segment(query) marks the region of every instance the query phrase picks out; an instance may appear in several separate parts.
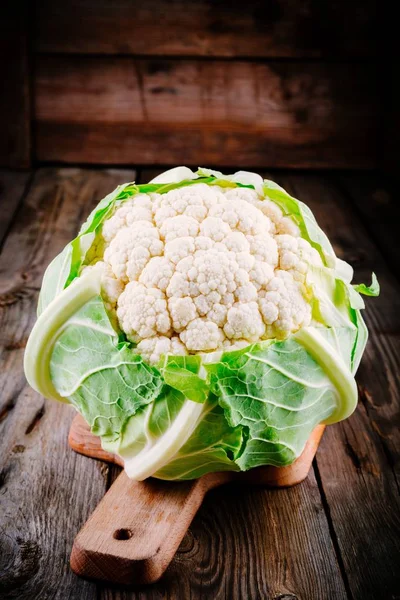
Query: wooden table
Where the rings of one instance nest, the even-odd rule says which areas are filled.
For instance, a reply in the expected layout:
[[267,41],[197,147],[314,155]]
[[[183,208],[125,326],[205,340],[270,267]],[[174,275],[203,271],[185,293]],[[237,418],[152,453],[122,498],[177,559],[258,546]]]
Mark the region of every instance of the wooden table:
[[0,387],[0,598],[5,599],[74,599],[78,600],[211,599],[337,600],[343,598],[385,600],[400,598],[400,586],[396,577],[400,570],[399,432],[400,306],[400,208],[397,191],[373,174],[275,174],[274,178],[309,205],[335,245],[338,255],[352,262],[358,279],[369,283],[371,270],[377,272],[383,291],[378,299],[367,300],[366,320],[372,336],[358,374],[360,401],[357,411],[348,421],[328,428],[308,479],[295,488],[279,491],[225,487],[210,493],[191,527],[165,577],[151,588],[129,591],[77,578],[69,568],[69,556],[74,537],[116,476],[117,468],[77,455],[67,448],[67,434],[74,411],[68,406],[45,401],[27,386],[21,365],[27,337],[33,324],[40,282],[46,265],[77,232],[78,227],[94,204],[119,183],[130,180],[146,181],[155,171],[46,168],[30,173],[0,171],[1,201],[0,224]]

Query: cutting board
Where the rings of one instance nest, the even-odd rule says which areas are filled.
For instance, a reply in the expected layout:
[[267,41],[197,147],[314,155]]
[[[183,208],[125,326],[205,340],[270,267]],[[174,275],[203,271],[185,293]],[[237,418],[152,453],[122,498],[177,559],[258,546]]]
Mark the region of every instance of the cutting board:
[[[314,430],[308,441],[302,454],[292,465],[285,467],[268,466],[256,468],[244,473],[219,472],[211,473],[192,481],[164,481],[151,478],[141,482],[132,481],[122,472],[76,537],[71,556],[71,566],[74,572],[82,576],[110,581],[115,583],[140,585],[152,583],[158,580],[167,568],[207,492],[215,487],[228,483],[274,487],[285,487],[294,485],[306,479],[325,427],[319,424]],[[101,449],[100,439],[91,433],[89,427],[81,416],[77,415],[73,420],[69,436],[69,444],[73,450],[87,456],[122,465],[121,459]]]

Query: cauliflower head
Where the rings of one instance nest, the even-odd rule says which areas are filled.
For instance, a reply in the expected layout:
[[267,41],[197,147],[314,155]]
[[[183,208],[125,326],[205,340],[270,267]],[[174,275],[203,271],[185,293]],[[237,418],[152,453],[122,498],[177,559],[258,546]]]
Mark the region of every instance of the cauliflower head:
[[316,249],[301,237],[299,228],[291,218],[284,215],[281,208],[249,187],[230,187],[195,183],[162,193],[140,193],[118,207],[104,223],[101,231],[103,255],[94,259],[103,261],[102,290],[109,309],[114,312],[120,327],[130,341],[136,343],[138,352],[152,364],[158,363],[162,355],[169,353],[182,355],[237,347],[268,339],[282,339],[310,324],[312,291],[305,281],[309,265],[322,266],[322,260]]
[[287,466],[299,457],[315,426],[334,423],[349,416],[357,404],[357,389],[354,377],[367,341],[367,330],[360,312],[364,305],[360,294],[377,295],[380,289],[374,276],[372,286],[352,285],[352,267],[337,258],[327,236],[322,232],[308,207],[274,183],[253,173],[241,172],[229,175],[201,168],[197,172],[181,167],[168,171],[147,184],[126,183],[104,198],[89,216],[77,236],[49,266],[44,276],[38,307],[39,316],[28,341],[25,354],[25,372],[30,385],[46,397],[72,404],[83,416],[105,449],[121,457],[128,476],[139,481],[153,475],[163,479],[192,479],[214,471],[243,471],[263,465]]

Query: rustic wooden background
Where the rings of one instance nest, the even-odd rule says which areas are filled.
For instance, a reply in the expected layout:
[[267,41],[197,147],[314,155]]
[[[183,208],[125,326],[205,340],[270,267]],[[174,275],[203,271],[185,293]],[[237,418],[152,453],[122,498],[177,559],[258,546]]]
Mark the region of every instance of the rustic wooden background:
[[[400,37],[391,10],[375,0],[85,0],[5,0],[1,4],[0,33],[0,168],[0,356],[0,600],[162,600],[397,600],[400,596],[399,406],[400,402],[400,264],[398,183],[381,172],[397,175],[400,153],[397,69]],[[372,269],[377,272],[383,292],[379,298],[367,301],[366,319],[371,335],[357,378],[361,400],[352,418],[327,430],[308,479],[295,488],[277,491],[228,487],[211,492],[194,521],[164,579],[150,588],[129,590],[82,580],[71,572],[68,563],[74,536],[112,483],[119,469],[72,453],[67,447],[67,434],[73,414],[70,407],[46,401],[27,386],[22,367],[23,351],[34,320],[38,293],[45,267],[72,237],[91,208],[121,181],[146,182],[164,166],[178,164],[255,169],[270,176],[308,204],[332,241],[339,256],[354,264],[357,280],[368,281]]]
[[204,164],[217,166],[323,168],[374,168],[384,163],[386,147],[392,153],[393,126],[398,118],[394,102],[391,107],[390,63],[385,55],[390,34],[376,0],[333,0],[329,1],[303,0],[167,0],[67,0],[58,3],[51,0],[5,0],[1,30],[1,45],[5,74],[0,115],[0,165],[20,168],[43,162],[107,164]]

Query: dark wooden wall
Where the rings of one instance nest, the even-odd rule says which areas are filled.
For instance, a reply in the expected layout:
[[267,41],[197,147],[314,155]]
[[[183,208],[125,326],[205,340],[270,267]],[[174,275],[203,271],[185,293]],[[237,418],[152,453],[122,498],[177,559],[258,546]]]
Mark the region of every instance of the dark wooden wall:
[[[0,159],[3,164],[23,167],[30,159],[48,162],[118,164],[186,164],[239,165],[243,167],[372,168],[377,166],[379,156],[381,89],[377,70],[378,30],[377,0],[301,0],[145,0],[66,0],[62,2],[38,0],[33,7],[27,9],[28,0],[13,0],[12,5],[25,14],[30,53],[26,59],[24,41],[20,46],[22,55],[11,77],[12,89],[7,92],[7,103],[18,117],[1,116],[8,128],[7,149],[0,148]],[[13,25],[15,31],[22,26],[19,21]]]
[[30,28],[28,0],[6,0],[0,6],[0,75],[1,79],[0,88],[0,166],[22,168],[30,167],[32,153],[31,138],[31,104],[30,69],[28,57],[29,49],[28,33]]

